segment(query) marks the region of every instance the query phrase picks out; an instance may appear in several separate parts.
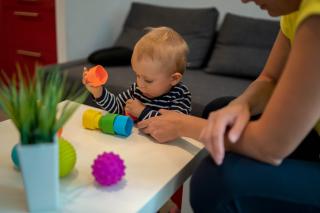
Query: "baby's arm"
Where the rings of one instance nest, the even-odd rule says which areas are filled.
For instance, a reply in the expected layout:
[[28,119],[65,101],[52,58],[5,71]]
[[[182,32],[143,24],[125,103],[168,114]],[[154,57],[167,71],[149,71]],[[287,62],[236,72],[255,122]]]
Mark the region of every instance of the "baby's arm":
[[169,110],[171,110],[184,113],[185,114],[190,114],[192,108],[191,105],[191,93],[188,91],[186,91],[182,93],[181,96],[173,100],[173,102]]
[[[162,107],[165,109],[171,110],[179,112],[186,114],[190,114],[191,110],[191,94],[188,89],[184,86],[183,85],[178,89],[179,93],[174,97],[172,97],[172,99],[170,103],[168,103],[168,107]],[[140,115],[138,119],[139,121],[143,120],[160,115],[162,114],[157,110],[150,108],[152,107],[146,106]]]
[[148,106],[147,105],[141,113],[139,117],[138,116],[138,121],[140,121],[153,117],[160,115],[162,115],[157,111],[159,110],[155,110]]
[[125,114],[124,113],[124,107],[127,100],[132,98],[132,93],[134,86],[133,84],[128,90],[127,90],[121,93],[117,96],[116,96],[110,92],[105,88],[102,86],[94,86],[87,82],[86,77],[88,71],[86,67],[84,67],[83,75],[82,78],[82,82],[90,93],[92,94],[93,101],[99,106],[105,110],[111,113]]
[[125,104],[127,100],[132,98],[131,88],[124,91],[117,96],[110,92],[105,88],[103,88],[102,93],[102,95],[98,98],[93,100],[98,104],[96,105],[98,105],[105,110],[111,113],[124,114],[124,110]]

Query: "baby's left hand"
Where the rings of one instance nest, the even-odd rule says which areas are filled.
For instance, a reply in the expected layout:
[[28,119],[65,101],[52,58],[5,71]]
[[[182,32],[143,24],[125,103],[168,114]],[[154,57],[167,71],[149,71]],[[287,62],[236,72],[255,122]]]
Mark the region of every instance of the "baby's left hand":
[[145,106],[146,105],[142,104],[139,100],[135,99],[128,99],[126,103],[125,109],[126,113],[128,113],[132,115],[132,116],[139,117],[143,110],[144,110]]

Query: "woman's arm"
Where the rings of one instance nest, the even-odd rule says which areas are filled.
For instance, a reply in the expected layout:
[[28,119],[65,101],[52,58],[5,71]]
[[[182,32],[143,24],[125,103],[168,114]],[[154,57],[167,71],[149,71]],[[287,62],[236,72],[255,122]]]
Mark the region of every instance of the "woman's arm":
[[285,37],[281,31],[279,31],[278,35],[263,70],[257,79],[249,85],[249,87],[237,98],[230,103],[232,104],[237,103],[241,103],[248,104],[251,115],[261,114],[272,93],[275,85],[280,77],[281,73],[282,72],[288,57],[290,49],[290,44],[289,40]]
[[218,165],[222,163],[225,152],[225,147],[230,144],[224,141],[233,142],[238,141],[245,128],[249,123],[251,115],[261,114],[269,100],[276,84],[281,75],[289,54],[290,48],[290,41],[284,36],[282,32],[279,32],[266,64],[261,74],[245,91],[245,92],[227,106],[219,110],[210,113],[208,120],[208,125],[206,125],[201,133],[200,138],[215,161]]
[[181,113],[174,111],[162,109],[158,111],[161,113],[161,116],[153,117],[142,121],[137,124],[137,127],[143,131],[144,133],[149,134],[159,142],[161,143],[165,143],[183,136],[198,139],[201,132],[204,126],[207,125],[207,120],[197,117]]
[[282,160],[296,149],[306,135],[313,127],[320,117],[320,26],[320,16],[312,16],[303,22],[297,31],[294,44],[283,72],[273,93],[261,117],[258,121],[250,122],[245,129],[239,141],[235,144],[226,143],[227,149],[252,157],[256,159],[274,164],[280,164]]

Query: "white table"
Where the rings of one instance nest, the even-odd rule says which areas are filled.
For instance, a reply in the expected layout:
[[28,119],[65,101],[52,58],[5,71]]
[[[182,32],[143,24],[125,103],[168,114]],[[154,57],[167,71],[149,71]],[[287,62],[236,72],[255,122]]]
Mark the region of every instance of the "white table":
[[[74,171],[68,176],[61,179],[60,190],[61,208],[59,212],[156,212],[185,181],[192,173],[197,163],[201,160],[204,155],[204,150],[202,144],[194,140],[185,138],[166,144],[160,144],[140,132],[135,127],[132,134],[126,138],[122,138],[118,136],[104,134],[98,130],[87,130],[82,127],[82,113],[87,109],[92,107],[81,105],[64,127],[62,136],[74,145],[77,153],[77,161]],[[12,148],[19,140],[19,136],[17,131],[9,119],[0,123],[0,212],[26,212],[27,208],[24,191],[22,178],[20,172],[14,169],[10,156]],[[126,167],[126,174],[123,180],[114,186],[106,187],[102,187],[95,182],[91,172],[91,166],[94,159],[104,151],[118,153],[125,162]]]

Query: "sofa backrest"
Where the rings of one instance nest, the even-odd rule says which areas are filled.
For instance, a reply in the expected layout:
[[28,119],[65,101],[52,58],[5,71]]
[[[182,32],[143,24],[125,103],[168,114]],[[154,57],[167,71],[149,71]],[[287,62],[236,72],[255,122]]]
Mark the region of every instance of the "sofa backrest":
[[142,35],[147,31],[143,30],[147,27],[152,27],[167,26],[172,28],[182,35],[188,44],[190,51],[188,58],[189,68],[198,68],[203,65],[210,46],[215,34],[218,17],[218,12],[214,7],[210,8],[194,9],[166,7],[134,2],[132,4],[121,33],[114,46],[120,46],[132,48]]
[[274,41],[279,30],[279,22],[275,21],[242,16],[227,13],[221,25],[220,29],[217,29],[217,24],[219,13],[215,7],[195,9],[166,7],[133,2],[121,32],[113,47],[96,51],[89,56],[89,62],[96,64],[102,64],[106,66],[123,65],[130,65],[130,55],[135,44],[145,32],[146,27],[168,26],[180,33],[188,43],[190,50],[188,61],[188,69],[203,70],[202,67],[208,73],[215,74],[253,79],[257,77],[261,71],[266,61]]

